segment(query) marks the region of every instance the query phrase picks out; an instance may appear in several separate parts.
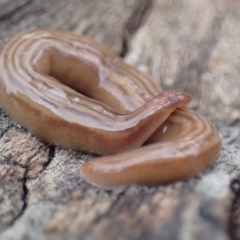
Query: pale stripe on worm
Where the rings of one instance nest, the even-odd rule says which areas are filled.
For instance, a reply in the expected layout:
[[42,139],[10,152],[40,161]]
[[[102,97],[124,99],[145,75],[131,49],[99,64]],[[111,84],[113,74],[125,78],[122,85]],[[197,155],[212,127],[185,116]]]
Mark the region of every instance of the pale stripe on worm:
[[120,58],[100,44],[84,36],[79,36],[66,32],[46,30],[37,30],[23,33],[16,36],[5,45],[0,54],[0,102],[7,112],[23,126],[43,140],[69,148],[110,156],[100,157],[85,163],[81,168],[82,176],[94,184],[108,187],[131,184],[156,185],[195,175],[213,163],[220,151],[220,142],[218,134],[214,127],[202,117],[183,107],[190,99],[189,95],[176,91],[172,91],[163,93],[159,86],[147,75],[128,65]]

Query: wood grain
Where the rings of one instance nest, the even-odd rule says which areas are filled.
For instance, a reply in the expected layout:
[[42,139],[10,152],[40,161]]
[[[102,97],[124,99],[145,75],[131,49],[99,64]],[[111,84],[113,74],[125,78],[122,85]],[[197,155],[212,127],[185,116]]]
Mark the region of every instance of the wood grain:
[[89,155],[46,145],[40,142],[11,120],[4,111],[0,111],[0,239],[46,239],[161,239],[165,240],[240,239],[239,189],[240,155],[240,132],[239,128],[240,112],[239,94],[240,84],[239,78],[240,54],[240,30],[239,25],[240,15],[239,0],[199,0],[191,1],[155,0],[151,1],[137,0],[114,1],[108,0],[50,0],[35,1],[31,0],[12,1],[0,0],[0,46],[17,33],[27,29],[42,27],[67,30],[77,33],[83,33],[103,43],[122,56],[129,62],[152,75],[166,89],[181,89],[193,95],[192,107],[211,120],[218,127],[223,143],[222,153],[215,165],[204,173],[195,178],[156,188],[149,188],[132,186],[111,191],[95,188],[84,182],[79,174],[79,164],[89,158]]

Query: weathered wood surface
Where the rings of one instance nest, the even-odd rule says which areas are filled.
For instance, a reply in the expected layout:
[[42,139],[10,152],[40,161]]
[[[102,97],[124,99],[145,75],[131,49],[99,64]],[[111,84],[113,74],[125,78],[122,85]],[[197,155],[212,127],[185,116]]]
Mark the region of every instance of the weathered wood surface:
[[27,0],[0,0],[0,46],[17,33],[26,29],[44,27],[69,30],[79,34],[85,34],[92,37],[108,46],[132,64],[149,73],[166,89],[180,89],[193,94],[192,107],[211,120],[217,127],[220,133],[223,145],[221,155],[213,167],[195,178],[155,188],[133,186],[109,191],[94,187],[82,180],[79,171],[79,164],[90,156],[43,144],[13,122],[4,111],[0,109],[0,240],[15,239],[111,239],[121,240],[125,239],[198,240],[213,240],[240,239],[240,196],[239,192],[240,154],[240,76],[240,2],[236,0],[177,0],[127,0],[123,1],[101,0],[43,0],[39,1]]

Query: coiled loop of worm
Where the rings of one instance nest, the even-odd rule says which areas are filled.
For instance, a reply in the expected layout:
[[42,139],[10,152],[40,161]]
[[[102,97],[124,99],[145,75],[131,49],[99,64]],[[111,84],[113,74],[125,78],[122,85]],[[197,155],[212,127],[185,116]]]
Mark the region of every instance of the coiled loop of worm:
[[[82,174],[86,179],[94,184],[108,187],[131,184],[156,185],[195,175],[211,164],[218,156],[220,149],[220,140],[214,127],[202,117],[183,107],[190,100],[190,96],[178,91],[163,92],[160,88],[149,76],[126,64],[116,55],[100,44],[86,37],[60,31],[42,30],[36,30],[23,33],[16,36],[5,45],[0,54],[0,102],[7,112],[23,126],[42,139],[69,148],[91,152],[103,155],[111,155],[97,158],[84,164],[81,169]],[[146,145],[138,149],[142,144]]]

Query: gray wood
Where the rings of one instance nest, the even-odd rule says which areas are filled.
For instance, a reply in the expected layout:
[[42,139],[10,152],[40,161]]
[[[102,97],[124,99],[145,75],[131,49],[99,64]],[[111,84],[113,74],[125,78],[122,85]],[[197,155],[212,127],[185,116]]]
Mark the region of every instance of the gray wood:
[[85,34],[103,43],[120,55],[128,62],[153,76],[165,90],[178,89],[191,93],[194,97],[190,107],[204,115],[216,125],[220,133],[223,145],[221,155],[212,168],[191,179],[153,188],[133,186],[108,191],[91,186],[82,179],[79,171],[80,165],[89,155],[44,144],[19,126],[1,109],[0,114],[0,240],[15,239],[113,239],[123,240],[127,239],[196,240],[213,240],[240,239],[240,196],[239,192],[240,152],[240,107],[239,96],[240,82],[239,78],[240,68],[240,2],[236,0],[196,0],[192,1],[182,0],[129,0],[121,1],[101,0],[43,0],[39,1],[27,0],[0,0],[0,46],[17,33],[27,29],[42,27],[67,30],[80,34]]

